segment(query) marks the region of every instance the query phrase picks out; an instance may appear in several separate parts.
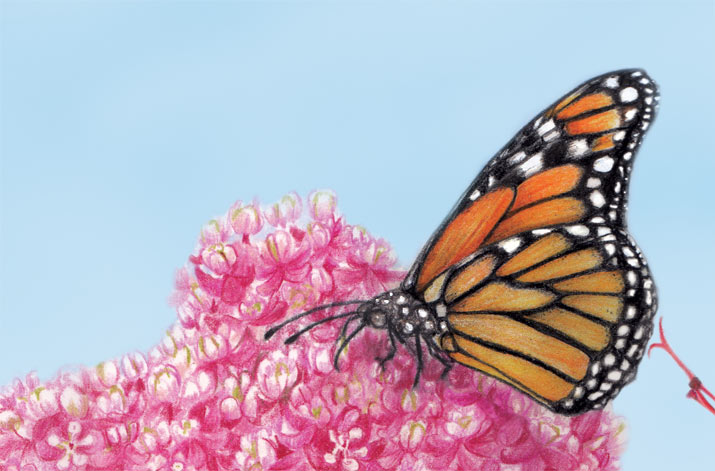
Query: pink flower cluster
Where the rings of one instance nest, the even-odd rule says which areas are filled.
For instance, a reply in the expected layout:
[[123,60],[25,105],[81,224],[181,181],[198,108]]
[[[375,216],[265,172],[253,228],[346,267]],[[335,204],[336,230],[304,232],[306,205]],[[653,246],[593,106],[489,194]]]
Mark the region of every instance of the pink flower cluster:
[[[396,285],[405,273],[393,268],[395,260],[387,243],[348,223],[336,213],[336,196],[325,191],[312,193],[307,200],[309,218],[305,218],[302,199],[293,193],[265,210],[253,204],[236,203],[224,216],[210,222],[203,230],[189,266],[179,271],[172,300],[179,318],[164,340],[147,354],[135,353],[41,383],[32,375],[9,386],[0,395],[0,470],[322,470],[614,470],[622,447],[623,425],[608,412],[592,412],[573,418],[555,415],[506,385],[457,364],[444,381],[440,363],[428,360],[419,388],[411,388],[415,372],[415,360],[402,349],[383,371],[374,359],[388,350],[385,333],[365,329],[340,356],[341,371],[333,369],[332,357],[342,322],[323,323],[288,347],[281,342],[300,326],[290,326],[267,342],[262,339],[265,327],[316,305],[348,299],[365,299]],[[345,307],[315,313],[306,322],[349,310]]]

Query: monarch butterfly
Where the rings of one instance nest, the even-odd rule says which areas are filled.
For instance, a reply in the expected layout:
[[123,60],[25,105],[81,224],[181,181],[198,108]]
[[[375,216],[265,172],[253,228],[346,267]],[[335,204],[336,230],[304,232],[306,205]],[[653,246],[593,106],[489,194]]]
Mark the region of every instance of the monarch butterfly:
[[266,340],[285,325],[324,308],[359,304],[356,310],[315,321],[286,339],[289,344],[313,327],[340,318],[347,318],[335,346],[334,366],[339,370],[338,359],[343,349],[365,327],[387,330],[391,347],[381,364],[393,358],[400,342],[417,358],[415,387],[423,370],[423,347],[449,370],[455,362],[482,372],[519,389],[557,413],[571,415],[602,407],[633,379],[651,333],[657,305],[656,290],[644,256],[626,229],[627,190],[634,157],[646,130],[654,118],[659,98],[656,85],[641,69],[614,71],[587,81],[551,105],[530,122],[486,165],[421,251],[400,287],[383,293],[367,301],[347,301],[320,306],[293,317],[265,332]]

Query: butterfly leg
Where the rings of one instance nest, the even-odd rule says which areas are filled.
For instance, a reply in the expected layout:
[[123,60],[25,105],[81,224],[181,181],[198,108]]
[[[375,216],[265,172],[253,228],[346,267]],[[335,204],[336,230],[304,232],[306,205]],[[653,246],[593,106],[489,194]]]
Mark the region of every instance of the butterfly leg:
[[417,361],[415,378],[413,384],[413,388],[416,388],[418,386],[421,374],[423,367],[422,348],[421,341],[421,337],[419,334],[415,336],[416,350],[416,357]]
[[390,328],[388,331],[390,342],[390,349],[386,356],[382,357],[376,357],[375,360],[378,361],[382,371],[384,371],[386,363],[394,358],[395,354],[396,354],[397,348],[396,342],[394,334]]
[[445,358],[439,353],[440,349],[439,348],[434,341],[432,337],[425,337],[425,342],[428,348],[429,353],[439,361],[444,367],[444,368],[440,378],[445,379],[453,367],[453,363],[449,360]]

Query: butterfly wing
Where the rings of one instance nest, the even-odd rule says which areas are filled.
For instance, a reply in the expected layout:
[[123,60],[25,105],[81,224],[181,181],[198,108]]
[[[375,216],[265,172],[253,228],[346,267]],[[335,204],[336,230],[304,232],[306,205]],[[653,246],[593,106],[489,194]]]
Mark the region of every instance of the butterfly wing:
[[515,386],[559,413],[574,414],[601,407],[635,376],[637,364],[643,354],[652,329],[652,319],[656,310],[656,291],[644,257],[625,230],[615,230],[596,217],[594,221],[524,234],[483,250],[478,256],[450,272],[437,301],[449,329],[441,338],[442,348],[458,362],[482,371]]
[[403,284],[403,289],[431,303],[450,328],[441,345],[453,359],[510,383],[561,413],[577,413],[602,405],[635,375],[635,367],[649,338],[655,307],[655,290],[645,260],[624,227],[627,190],[634,154],[653,117],[658,98],[654,82],[641,70],[626,70],[603,75],[581,85],[532,120],[487,164],[422,251]]

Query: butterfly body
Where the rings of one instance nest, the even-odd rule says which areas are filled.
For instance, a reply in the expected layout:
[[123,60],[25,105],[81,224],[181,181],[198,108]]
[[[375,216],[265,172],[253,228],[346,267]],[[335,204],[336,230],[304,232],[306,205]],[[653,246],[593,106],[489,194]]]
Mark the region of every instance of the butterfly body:
[[[634,155],[654,116],[658,98],[655,84],[642,70],[620,70],[591,79],[557,101],[532,120],[485,166],[426,244],[399,289],[387,291],[360,305],[346,321],[335,357],[336,368],[341,351],[365,326],[387,330],[391,349],[382,362],[392,359],[398,342],[412,352],[417,362],[416,385],[423,365],[423,346],[449,370],[454,362],[479,370],[524,392],[556,412],[571,415],[602,407],[633,379],[651,333],[657,302],[656,290],[646,261],[626,227],[625,211]],[[349,324],[357,319],[359,325],[348,334]]]

